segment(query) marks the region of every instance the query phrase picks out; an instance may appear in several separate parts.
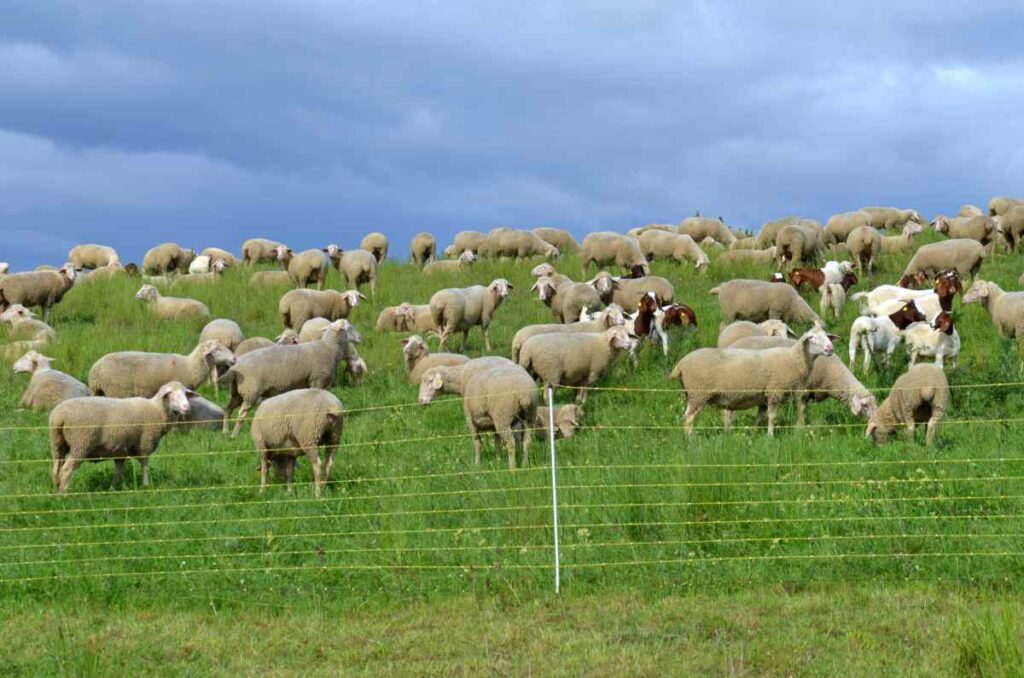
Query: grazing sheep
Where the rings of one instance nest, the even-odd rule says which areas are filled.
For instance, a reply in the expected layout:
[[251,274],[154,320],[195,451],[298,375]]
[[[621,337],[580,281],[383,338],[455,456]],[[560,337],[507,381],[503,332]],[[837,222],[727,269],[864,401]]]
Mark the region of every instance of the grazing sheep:
[[236,358],[259,349],[265,348],[276,345],[293,345],[299,343],[299,335],[293,329],[286,329],[277,338],[273,340],[263,337],[251,337],[242,341],[235,350],[235,354]]
[[945,241],[924,245],[918,249],[904,270],[903,275],[914,275],[922,272],[929,276],[933,276],[942,271],[955,268],[961,278],[972,277],[980,270],[985,257],[985,247],[977,241],[968,239],[951,239]]
[[1005,237],[1008,251],[1016,251],[1024,235],[1024,206],[1010,208],[1002,214],[993,218],[998,231]]
[[200,342],[215,340],[219,342],[231,351],[234,352],[244,340],[244,336],[240,327],[235,321],[228,319],[215,319],[208,323],[201,332],[200,337]]
[[224,413],[223,409],[213,402],[198,395],[190,395],[188,399],[189,405],[189,411],[185,414],[175,418],[173,425],[174,429],[189,431],[200,429],[214,431],[219,430],[222,424]]
[[1024,199],[1020,199],[1007,197],[993,197],[988,204],[988,212],[990,216],[998,216],[1003,214],[1015,207],[1020,206],[1024,206]]
[[113,460],[115,465],[112,487],[118,486],[127,459],[134,456],[138,459],[142,473],[142,484],[147,487],[150,483],[148,457],[155,451],[175,416],[188,414],[190,408],[188,397],[194,393],[178,382],[172,381],[161,386],[151,398],[127,398],[85,397],[66,400],[57,405],[49,415],[49,427],[53,482],[57,493],[65,493],[78,466],[85,461]]
[[259,288],[278,287],[292,286],[292,279],[287,271],[259,271],[252,274],[249,281],[250,286]]
[[641,234],[638,239],[639,244],[642,252],[649,261],[660,259],[671,259],[680,263],[691,261],[697,270],[705,269],[710,261],[707,255],[689,235],[675,233],[656,230],[651,230]]
[[[556,434],[566,439],[573,438],[577,426],[584,415],[582,408],[576,404],[567,404],[554,407],[554,418]],[[542,405],[537,408],[537,413],[534,426],[539,437],[547,437],[551,428],[551,419],[549,410],[547,406]]]
[[88,384],[93,395],[121,398],[134,396],[149,397],[168,381],[182,382],[188,389],[194,389],[207,380],[218,367],[234,365],[235,361],[233,353],[218,340],[200,341],[189,355],[132,351],[109,353],[97,360],[89,371]]
[[406,302],[398,305],[384,308],[378,316],[374,329],[379,332],[399,332],[422,331],[414,329],[416,324],[416,308],[425,309],[425,316],[429,326],[423,332],[433,329],[433,322],[428,305],[415,306]]
[[655,231],[677,233],[677,226],[670,224],[649,224],[644,226],[631,229],[625,234],[631,237],[637,239],[643,234],[651,231]]
[[941,367],[928,364],[920,364],[911,367],[896,380],[889,395],[869,421],[865,435],[874,439],[876,443],[883,443],[892,431],[901,426],[905,426],[908,439],[913,443],[916,423],[926,422],[926,444],[931,446],[934,442],[938,424],[944,417],[950,401],[950,390],[948,381]]
[[86,276],[80,273],[76,278],[76,282],[80,278],[88,282],[106,280],[123,277],[134,277],[139,275],[139,270],[137,265],[133,263],[129,263],[122,267],[118,265],[101,267],[93,270]]
[[622,308],[613,303],[599,313],[595,318],[566,324],[543,324],[529,325],[519,329],[513,337],[511,344],[511,357],[513,361],[518,362],[522,346],[530,338],[541,334],[558,333],[600,333],[612,327],[626,324]]
[[440,366],[451,366],[462,365],[469,361],[468,357],[462,354],[444,353],[431,353],[424,339],[418,335],[413,335],[405,339],[400,340],[403,346],[403,362],[408,382],[414,384],[419,384],[424,373],[429,369]]
[[285,268],[292,283],[299,288],[315,283],[317,291],[322,289],[330,267],[330,261],[324,251],[313,249],[306,250],[296,255],[291,248],[282,246],[277,249],[277,259]]
[[353,309],[359,305],[360,301],[367,298],[363,294],[355,290],[340,292],[336,290],[319,291],[306,289],[296,289],[285,293],[281,298],[278,305],[278,311],[284,327],[298,329],[310,318],[322,317],[332,321],[348,317]]
[[[480,372],[486,371],[496,367],[516,367],[515,363],[505,358],[494,356],[486,356],[479,358],[471,359],[461,365],[437,366],[428,369],[423,373],[418,394],[418,402],[422,405],[428,405],[438,393],[456,394],[464,395],[466,385],[470,377]],[[531,381],[531,390],[536,392],[536,386]]]
[[591,285],[570,281],[566,283],[558,284],[551,278],[543,277],[538,279],[531,290],[537,292],[541,301],[551,308],[554,315],[563,323],[574,323],[584,308],[595,309],[603,309],[604,305],[597,291]]
[[378,232],[374,232],[364,236],[360,244],[360,249],[370,252],[379,264],[385,260],[387,256],[389,244],[387,238],[384,234]]
[[118,254],[112,247],[93,244],[76,245],[69,251],[67,260],[77,268],[86,269],[95,269],[108,266],[120,266],[120,260]]
[[187,250],[174,243],[163,243],[147,251],[144,257],[142,269],[146,275],[168,275],[174,273],[183,274],[188,272],[189,266],[196,255],[194,250]]
[[670,379],[678,379],[686,394],[685,429],[690,436],[694,433],[693,422],[705,406],[712,405],[724,409],[723,420],[726,429],[730,429],[734,410],[766,407],[768,419],[768,435],[773,437],[777,410],[780,403],[798,393],[807,381],[817,358],[832,355],[834,350],[831,340],[819,324],[797,340],[793,347],[758,350],[704,348],[691,352],[680,360],[669,375]]
[[330,244],[325,250],[339,272],[345,280],[348,286],[357,289],[361,284],[369,283],[372,295],[376,294],[377,261],[371,253],[361,249],[344,251],[336,245]]
[[[254,444],[260,455],[261,494],[266,488],[268,476],[268,464],[273,463],[276,469],[286,477],[288,493],[292,491],[293,478],[298,456],[304,453],[313,468],[315,496],[320,497],[325,483],[329,481],[337,449],[341,441],[343,426],[343,405],[336,396],[327,391],[316,388],[294,390],[268,398],[261,403],[253,418],[251,433]],[[322,468],[319,450],[321,446],[325,446],[325,460]]]
[[851,369],[854,365],[858,346],[864,353],[863,371],[867,373],[870,368],[872,354],[882,354],[884,363],[887,367],[896,348],[903,339],[902,331],[913,323],[926,320],[914,301],[905,301],[897,308],[890,308],[888,313],[875,311],[871,311],[857,318],[851,325],[849,344],[849,360]]
[[212,264],[218,261],[222,261],[226,267],[231,267],[237,265],[237,261],[233,254],[224,249],[213,247],[204,248],[200,253],[200,255],[208,257],[211,263]]
[[919,222],[909,221],[904,225],[900,236],[883,236],[881,240],[881,250],[883,253],[904,252],[910,252],[913,248],[913,242],[915,235],[922,232],[924,227]]
[[716,268],[721,267],[729,267],[741,265],[751,265],[772,266],[777,260],[777,247],[774,245],[766,249],[761,250],[755,249],[733,249],[723,253],[716,259],[715,264]]
[[537,398],[536,387],[530,375],[519,366],[498,366],[472,373],[464,384],[463,409],[467,425],[473,438],[474,462],[479,466],[482,447],[481,431],[493,431],[504,444],[508,455],[509,471],[515,471],[517,439],[522,450],[521,467],[527,467],[530,442],[534,434],[528,430],[534,425],[537,409]]
[[445,251],[446,256],[453,257],[465,250],[468,249],[477,254],[480,247],[487,238],[487,234],[476,231],[463,231],[456,234],[452,244]]
[[242,261],[244,265],[249,265],[261,262],[276,262],[278,248],[286,245],[279,242],[261,238],[255,238],[244,241],[242,248]]
[[963,298],[963,304],[980,303],[989,314],[992,322],[1001,338],[1015,338],[1019,340],[1024,339],[1024,292],[1006,292],[995,283],[979,279],[975,281]]
[[532,375],[540,379],[548,389],[563,386],[578,387],[576,402],[585,402],[589,388],[595,384],[622,351],[630,351],[636,346],[636,340],[630,337],[626,327],[614,326],[601,333],[550,333],[534,336],[524,341],[517,362]]
[[550,258],[557,258],[560,254],[557,248],[546,242],[535,233],[531,231],[524,231],[508,228],[496,228],[489,232],[486,238],[478,247],[477,254],[481,257],[495,259],[503,257],[513,257],[518,260],[533,256],[544,256]]
[[422,267],[424,273],[427,274],[456,271],[470,267],[476,261],[477,257],[472,251],[467,249],[463,251],[457,259],[451,260],[434,260],[427,263]]
[[273,346],[254,351],[241,357],[220,379],[222,385],[231,384],[231,397],[225,409],[223,429],[227,433],[231,414],[237,409],[241,409],[231,437],[237,436],[250,409],[263,398],[302,388],[328,388],[336,384],[338,364],[344,359],[353,360],[349,345],[363,342],[361,335],[346,319],[333,321],[319,341],[304,344]]
[[450,288],[441,290],[432,296],[429,303],[434,325],[440,333],[440,350],[444,349],[451,334],[455,332],[463,332],[461,350],[464,350],[470,328],[479,325],[482,329],[486,350],[491,351],[488,329],[494,314],[504,300],[515,289],[507,279],[499,278],[494,280],[486,287],[479,285],[466,288]]
[[674,299],[674,287],[667,279],[657,276],[649,276],[637,278],[628,278],[614,277],[603,270],[586,283],[596,289],[602,302],[606,304],[613,303],[619,305],[624,311],[632,312],[637,310],[639,301],[647,292],[654,292],[659,305],[672,303]]
[[717,348],[729,348],[742,339],[749,337],[765,337],[784,338],[795,335],[791,329],[782,321],[777,319],[771,319],[758,323],[742,320],[731,323],[720,330],[717,344]]
[[540,238],[557,249],[560,253],[574,252],[578,251],[579,245],[573,236],[568,232],[562,229],[551,228],[547,227],[539,227],[531,230]]
[[966,239],[975,240],[983,245],[988,246],[996,241],[999,223],[995,217],[985,216],[961,217],[950,219],[944,216],[938,216],[933,223],[934,230],[954,239]]
[[775,244],[776,238],[779,231],[784,227],[790,225],[802,225],[806,227],[822,231],[820,223],[815,220],[803,218],[796,216],[788,216],[782,218],[767,222],[762,227],[757,236],[757,249],[765,249]]
[[820,319],[794,288],[770,282],[754,280],[739,279],[726,282],[710,290],[710,294],[718,295],[722,318],[721,328],[737,319],[758,322],[772,318],[776,318],[792,324],[820,322]]
[[9,274],[0,279],[0,311],[6,310],[9,305],[20,304],[27,308],[38,306],[42,309],[44,322],[49,322],[50,312],[53,306],[61,301],[66,293],[73,287],[76,277],[76,270],[73,264],[67,263],[59,271],[38,271]]
[[155,286],[147,284],[141,287],[135,296],[136,299],[142,301],[162,319],[167,320],[207,317],[211,314],[206,305],[196,300],[187,298],[165,297],[160,294]]
[[414,236],[411,242],[410,249],[410,255],[414,264],[421,268],[428,262],[436,259],[436,238],[431,233],[422,232]]
[[13,372],[17,374],[26,373],[31,374],[31,379],[19,402],[19,407],[48,410],[67,399],[90,396],[90,392],[87,386],[69,375],[51,368],[52,359],[32,349],[13,364]]
[[881,234],[872,226],[862,226],[851,231],[847,238],[846,242],[849,253],[858,269],[862,274],[866,271],[873,274],[875,261],[883,250],[883,243]]
[[950,313],[944,312],[939,314],[933,323],[921,322],[912,324],[903,331],[903,335],[910,357],[910,366],[915,365],[919,357],[934,357],[936,366],[943,367],[944,357],[949,357],[951,361],[951,367],[955,368],[961,346],[961,341]]
[[688,235],[696,242],[700,242],[710,237],[717,242],[727,247],[737,240],[736,236],[720,218],[717,219],[699,216],[694,216],[682,220],[677,227],[677,233]]
[[631,270],[635,266],[640,266],[645,274],[650,274],[649,265],[641,250],[639,243],[636,239],[614,232],[601,232],[591,233],[584,238],[579,254],[583,273],[585,274],[592,262],[598,266],[615,265]]
[[834,214],[827,221],[824,228],[824,237],[826,245],[837,243],[845,243],[850,233],[857,228],[871,225],[873,220],[871,214],[863,210]]
[[916,210],[887,207],[866,207],[859,210],[870,215],[870,221],[866,224],[880,230],[900,230],[909,222],[914,222],[923,225],[923,221],[920,215]]
[[791,224],[781,228],[778,232],[775,243],[777,257],[781,265],[787,264],[793,265],[818,259],[824,247],[823,240],[823,235],[820,230],[801,224]]

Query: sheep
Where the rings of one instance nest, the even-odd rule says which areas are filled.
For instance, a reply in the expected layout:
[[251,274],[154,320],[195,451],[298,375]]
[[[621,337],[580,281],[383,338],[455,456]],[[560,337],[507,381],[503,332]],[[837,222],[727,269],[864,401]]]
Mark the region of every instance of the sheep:
[[571,282],[558,284],[551,278],[543,277],[538,279],[530,291],[537,291],[540,300],[550,307],[554,315],[563,323],[575,322],[584,308],[597,309],[602,309],[604,305],[597,291],[592,286],[585,283]]
[[[309,343],[320,341],[330,325],[332,321],[321,317],[317,317],[306,321],[298,334],[298,343]],[[342,357],[346,362],[346,371],[352,376],[354,384],[358,385],[362,383],[363,378],[368,371],[366,364],[352,344],[347,344]]]
[[332,321],[326,318],[320,317],[315,317],[305,321],[302,325],[298,333],[298,343],[309,343],[315,341],[319,341],[322,337],[324,332]]
[[616,265],[629,270],[634,266],[640,266],[645,274],[650,274],[650,267],[642,252],[639,244],[635,239],[613,232],[606,231],[593,233],[585,237],[581,246],[579,255],[582,269],[584,276],[591,263],[601,266],[610,265]]
[[677,233],[677,226],[670,224],[649,224],[644,226],[630,229],[626,234],[630,237],[637,239],[643,234],[651,231],[655,231]]
[[294,330],[286,329],[275,340],[271,340],[264,337],[251,337],[242,341],[235,350],[235,354],[236,358],[254,351],[276,345],[293,345],[299,343],[299,335]]
[[90,396],[90,392],[87,386],[69,375],[51,368],[52,359],[36,351],[32,350],[26,353],[13,364],[13,372],[17,374],[26,373],[31,374],[31,379],[19,402],[19,407],[48,410],[67,399]]
[[1007,244],[1007,249],[1011,251],[1016,251],[1024,235],[1024,206],[1010,208],[1002,214],[993,218],[998,231],[1003,234]]
[[919,364],[911,367],[895,381],[889,395],[869,420],[865,436],[873,439],[877,443],[884,442],[889,434],[898,427],[905,426],[908,440],[913,443],[916,423],[926,422],[926,445],[933,446],[938,424],[944,417],[950,401],[950,388],[943,369],[937,365]]
[[819,323],[800,337],[792,347],[774,348],[761,351],[728,348],[724,349],[710,348],[698,349],[683,357],[670,372],[669,379],[678,379],[686,395],[685,427],[688,435],[694,435],[693,423],[703,408],[710,404],[724,409],[723,419],[726,430],[731,427],[733,410],[764,406],[767,410],[769,437],[774,435],[776,414],[779,404],[803,389],[818,356],[831,356],[834,351],[832,342]]
[[[425,370],[420,380],[420,385],[418,393],[418,401],[420,405],[428,405],[438,393],[443,393],[464,395],[469,378],[478,373],[498,367],[517,367],[516,363],[506,358],[495,356],[485,356],[480,358],[471,359],[459,365],[437,366]],[[530,391],[536,391],[536,385],[531,381]]]
[[118,265],[106,266],[94,269],[86,275],[82,272],[76,276],[76,282],[80,279],[86,282],[98,281],[124,277],[134,277],[140,274],[137,264],[130,263],[123,266]]
[[792,265],[818,259],[823,249],[823,237],[822,232],[811,227],[800,224],[791,224],[781,228],[776,237],[775,245],[777,249],[776,254],[781,265],[787,262]]
[[370,252],[379,264],[385,260],[387,256],[389,244],[387,238],[384,234],[378,232],[374,232],[364,236],[360,244],[360,249]]
[[531,271],[531,275],[535,276],[537,279],[548,278],[557,286],[568,284],[575,282],[570,277],[560,273],[549,263],[545,262],[537,265]]
[[[397,332],[420,331],[426,332],[433,329],[433,322],[428,305],[415,306],[406,302],[398,305],[384,308],[378,316],[374,329],[379,332]],[[428,325],[424,330],[415,329],[417,317],[417,309],[425,309],[425,317]]]
[[35,314],[20,304],[13,304],[0,314],[0,322],[10,324],[10,329],[7,333],[7,338],[15,340],[29,340],[43,345],[56,338],[56,332],[46,323],[35,319]]
[[873,274],[875,261],[883,250],[882,237],[878,230],[870,226],[861,226],[851,231],[847,238],[846,242],[849,253],[862,275],[865,271]]
[[763,250],[751,249],[733,249],[718,256],[715,262],[715,267],[728,267],[742,265],[753,265],[770,266],[774,264],[777,259],[777,248],[775,245]]
[[486,287],[479,285],[466,288],[450,288],[441,290],[432,296],[429,303],[433,322],[440,334],[439,351],[444,349],[452,332],[463,332],[461,349],[464,350],[470,328],[481,325],[486,350],[491,351],[488,329],[494,314],[504,300],[514,289],[513,285],[503,277],[494,280]]
[[303,251],[296,255],[291,248],[280,246],[277,250],[277,259],[284,267],[292,283],[298,288],[302,288],[314,282],[317,290],[322,290],[325,281],[330,267],[330,261],[325,253],[326,250],[311,249]]
[[950,313],[944,312],[939,314],[932,323],[920,322],[912,324],[903,331],[903,336],[910,358],[910,366],[914,365],[919,357],[934,357],[936,366],[943,367],[945,357],[950,357],[951,367],[955,368],[960,350],[961,341]]
[[195,256],[195,250],[187,250],[174,243],[163,243],[147,251],[144,257],[142,269],[146,275],[163,275],[175,273],[185,274]]
[[215,403],[196,394],[188,396],[189,412],[174,419],[173,428],[180,430],[190,431],[200,429],[215,431],[219,430],[224,416],[224,410]]
[[194,389],[207,380],[218,367],[234,365],[236,359],[231,351],[217,340],[206,340],[201,342],[187,355],[130,351],[109,353],[97,360],[89,370],[88,383],[92,395],[123,398],[136,396],[149,397],[168,381],[182,382],[188,389]]
[[869,214],[870,220],[866,225],[882,230],[901,230],[909,222],[914,222],[923,225],[923,219],[916,210],[887,207],[863,207],[860,211]]
[[858,227],[871,225],[873,220],[871,214],[862,210],[835,214],[829,218],[824,227],[824,239],[826,245],[837,243],[845,243],[850,233]]
[[112,487],[118,486],[127,458],[137,457],[141,469],[143,486],[150,485],[149,456],[154,453],[175,416],[188,414],[190,407],[188,398],[193,392],[177,381],[171,381],[161,386],[150,398],[126,398],[90,397],[74,398],[60,402],[49,415],[49,428],[53,483],[58,494],[66,493],[73,475],[78,466],[86,460],[99,461],[105,459],[113,459],[115,466]]
[[532,228],[532,232],[549,244],[556,248],[562,253],[578,251],[579,245],[573,236],[568,232],[562,229],[551,228],[547,227]]
[[417,234],[412,238],[410,246],[410,256],[414,264],[421,268],[428,262],[436,259],[436,254],[437,250],[436,239],[431,233],[422,232]]
[[225,408],[223,431],[228,432],[230,415],[239,408],[239,415],[232,433],[233,438],[237,436],[250,409],[263,398],[302,388],[329,388],[336,382],[338,363],[347,357],[351,362],[350,345],[362,343],[362,336],[346,319],[333,321],[319,341],[304,344],[273,346],[254,351],[241,357],[220,379],[222,385],[230,385],[231,397]]
[[369,283],[372,295],[376,294],[377,261],[371,253],[361,249],[344,251],[336,245],[332,244],[324,249],[339,272],[346,281],[348,286],[358,289],[359,285]]
[[731,323],[720,330],[717,344],[717,348],[726,348],[747,337],[766,337],[783,338],[796,335],[783,321],[776,319],[770,319],[759,323],[742,320]]
[[208,284],[219,283],[222,279],[223,274],[226,268],[226,264],[222,260],[218,260],[210,266],[211,270],[207,272],[191,273],[187,275],[178,276],[164,282],[176,286],[189,286],[195,284]]
[[473,438],[474,460],[476,466],[480,464],[482,444],[481,431],[492,430],[505,445],[508,455],[509,471],[515,471],[517,438],[521,440],[522,457],[521,466],[528,466],[529,448],[533,433],[528,430],[535,423],[537,408],[537,397],[536,388],[530,375],[518,366],[498,366],[472,373],[465,382],[463,401],[463,409],[467,425]]
[[259,288],[276,287],[292,286],[292,279],[287,271],[259,271],[252,274],[249,281],[250,286]]
[[788,225],[800,225],[817,230],[821,230],[821,224],[815,220],[802,218],[797,216],[789,216],[767,222],[763,225],[758,234],[757,239],[757,249],[764,249],[775,244],[776,238],[779,230]]
[[489,232],[486,238],[478,247],[477,254],[482,257],[487,258],[513,257],[519,260],[532,256],[544,256],[550,258],[557,258],[560,253],[558,249],[545,241],[532,231],[524,231],[508,228],[496,228]]
[[425,274],[431,274],[443,272],[451,272],[456,271],[470,267],[476,261],[477,257],[472,251],[467,249],[463,251],[457,259],[451,260],[437,260],[431,261],[425,264],[422,269]]
[[480,247],[488,235],[477,231],[463,231],[456,234],[452,244],[445,251],[446,256],[453,257],[465,250],[468,249],[477,254]]
[[908,252],[913,249],[913,241],[915,235],[922,232],[924,227],[919,222],[909,221],[904,225],[900,236],[883,236],[881,239],[881,253]]
[[282,243],[262,238],[247,239],[243,244],[242,249],[242,264],[249,265],[262,262],[277,262],[277,251],[279,247],[286,246]]
[[953,239],[966,239],[975,240],[986,246],[995,242],[999,223],[995,217],[985,216],[961,217],[950,219],[944,216],[938,216],[933,223],[933,227],[936,232],[942,233]]
[[615,304],[611,304],[598,314],[596,318],[565,324],[543,324],[529,325],[519,329],[513,337],[511,344],[511,357],[513,361],[518,362],[522,346],[530,338],[541,334],[558,333],[600,333],[612,327],[625,324],[625,318],[621,308]]
[[449,366],[462,365],[470,360],[467,355],[448,353],[431,353],[424,339],[418,335],[414,335],[401,340],[403,347],[402,354],[406,377],[410,384],[419,384],[423,375],[428,369],[439,366]]
[[[566,439],[573,438],[577,426],[584,415],[583,409],[578,404],[567,404],[554,407],[554,425],[556,433]],[[538,436],[545,437],[549,435],[551,427],[551,418],[548,406],[538,406],[534,426],[537,430]]]
[[[286,477],[287,491],[291,494],[295,466],[300,453],[305,455],[313,468],[315,496],[320,498],[324,484],[329,481],[336,452],[342,438],[344,409],[340,400],[330,392],[316,388],[294,390],[268,398],[261,403],[252,420],[251,435],[255,446],[260,455],[260,493],[266,490],[268,475],[268,464],[272,463]],[[319,446],[325,446],[325,460],[322,468]]]
[[923,321],[925,317],[913,301],[905,301],[897,308],[891,308],[886,312],[869,311],[867,315],[859,316],[851,325],[849,344],[849,360],[851,368],[854,366],[858,347],[863,351],[863,370],[866,374],[870,368],[872,354],[883,354],[883,364],[888,365],[895,350],[903,338],[902,331],[912,323]]
[[833,317],[837,320],[841,317],[844,306],[846,302],[846,293],[844,287],[840,284],[828,283],[819,288],[820,298],[820,312],[822,317],[827,317],[829,309],[833,312]]
[[602,302],[606,304],[615,303],[628,313],[637,310],[639,300],[648,291],[654,292],[659,304],[671,304],[674,300],[674,287],[667,279],[657,276],[647,276],[639,278],[628,278],[614,277],[604,271],[602,271],[586,283],[596,289]]
[[683,219],[677,227],[677,232],[691,237],[696,242],[700,242],[709,237],[727,247],[738,239],[721,219],[717,219],[699,216]]
[[8,274],[11,265],[7,262],[0,262],[0,276]]
[[710,261],[707,255],[689,235],[668,232],[657,230],[651,230],[640,235],[638,241],[642,252],[649,261],[660,259],[671,259],[681,263],[691,260],[697,270],[703,270],[709,265]]
[[1001,338],[1015,338],[1019,341],[1024,339],[1024,292],[1007,292],[995,283],[977,279],[963,297],[963,304],[980,303],[988,313],[992,322]]
[[154,285],[144,284],[136,294],[135,298],[143,302],[162,319],[167,320],[208,317],[211,313],[206,305],[196,300],[187,298],[167,297],[162,296]]
[[972,204],[966,204],[961,206],[958,212],[957,216],[962,217],[979,216],[984,214],[983,210],[979,207]]
[[188,273],[192,275],[206,273],[210,272],[211,263],[211,258],[206,255],[197,255],[188,266]]
[[985,247],[977,241],[968,239],[952,239],[941,242],[933,243],[924,245],[917,250],[904,270],[902,275],[914,275],[921,272],[931,276],[948,269],[955,269],[962,278],[976,275],[983,263],[985,256]]
[[565,385],[578,387],[576,402],[585,402],[589,388],[601,377],[621,351],[629,351],[636,347],[636,340],[630,337],[626,327],[614,326],[601,333],[551,333],[534,336],[526,340],[522,345],[517,362],[531,374],[539,379],[550,389]]
[[217,261],[223,261],[226,267],[231,267],[237,265],[237,261],[233,254],[224,249],[213,247],[209,247],[202,250],[199,255],[208,257],[212,265]]
[[37,271],[9,274],[0,279],[0,312],[12,304],[20,304],[26,307],[39,306],[42,310],[44,322],[48,322],[52,307],[61,301],[67,292],[73,287],[77,273],[73,264],[67,263],[59,271]]
[[735,279],[711,289],[709,294],[718,295],[722,318],[721,328],[737,319],[758,322],[772,318],[777,318],[789,323],[812,323],[821,320],[793,287],[755,280]]
[[296,289],[285,293],[279,301],[278,311],[284,327],[296,329],[301,327],[309,318],[322,317],[332,321],[348,317],[353,309],[359,305],[360,301],[367,298],[355,289],[342,292],[335,290],[320,291],[305,289]]
[[112,247],[93,244],[76,245],[69,251],[67,261],[73,264],[76,268],[87,269],[95,269],[108,266],[120,266],[120,260],[118,254]]
[[999,216],[1005,213],[1011,209],[1018,206],[1024,206],[1024,199],[1005,197],[993,197],[988,204],[988,214],[991,216]]

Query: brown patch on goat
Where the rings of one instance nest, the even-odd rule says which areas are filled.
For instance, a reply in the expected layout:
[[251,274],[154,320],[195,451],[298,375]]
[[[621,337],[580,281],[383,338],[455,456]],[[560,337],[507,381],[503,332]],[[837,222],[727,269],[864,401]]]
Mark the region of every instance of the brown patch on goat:
[[940,331],[948,335],[952,335],[955,328],[952,314],[948,312],[944,311],[937,315],[932,325],[933,329]]
[[926,317],[920,311],[913,301],[909,301],[902,306],[899,310],[889,315],[890,319],[897,328],[901,330],[906,329],[911,323],[925,321]]
[[900,277],[897,283],[897,286],[909,289],[921,289],[927,282],[927,275],[923,272],[919,272],[914,274],[906,274]]
[[789,279],[792,285],[798,289],[804,284],[808,284],[815,290],[819,289],[824,284],[826,279],[825,274],[821,269],[807,268],[793,268],[789,274]]
[[662,309],[665,314],[663,324],[666,328],[673,326],[687,326],[698,327],[697,316],[692,308],[684,304],[673,304]]

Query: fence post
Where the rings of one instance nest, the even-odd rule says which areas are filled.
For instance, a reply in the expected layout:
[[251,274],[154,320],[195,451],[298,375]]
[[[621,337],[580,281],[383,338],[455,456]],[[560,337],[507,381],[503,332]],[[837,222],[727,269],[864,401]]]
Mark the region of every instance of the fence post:
[[560,594],[560,556],[558,510],[555,441],[555,420],[553,398],[553,389],[549,386],[547,391],[549,422],[549,431],[552,494],[553,526],[554,560],[554,586],[556,594]]

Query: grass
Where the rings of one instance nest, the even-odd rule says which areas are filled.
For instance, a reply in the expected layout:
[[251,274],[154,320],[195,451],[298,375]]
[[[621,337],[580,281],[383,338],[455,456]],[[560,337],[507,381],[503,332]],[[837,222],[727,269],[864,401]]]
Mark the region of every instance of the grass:
[[[402,627],[403,653],[435,657],[434,633],[414,634],[403,627],[418,620],[447,619],[470,635],[477,626],[509,635],[513,620],[556,641],[550,611],[564,607],[601,628],[574,647],[564,667],[580,673],[613,631],[647,615],[656,626],[668,600],[686,610],[704,604],[753,616],[781,590],[808,627],[815,617],[807,610],[842,593],[849,612],[868,621],[874,607],[897,630],[903,617],[878,602],[906,595],[945,611],[940,630],[947,652],[923,665],[990,676],[986,655],[1003,667],[1019,660],[1012,642],[994,639],[1020,628],[973,617],[976,597],[992,591],[1013,606],[1024,561],[1024,463],[1020,385],[974,389],[970,384],[1024,382],[1018,348],[999,339],[981,307],[962,307],[956,316],[965,347],[958,368],[948,370],[955,402],[934,449],[901,438],[879,448],[863,438],[864,425],[835,402],[811,405],[807,429],[794,429],[794,411],[786,409],[778,437],[768,440],[748,412],[737,417],[738,431],[724,435],[717,411],[707,410],[692,441],[678,429],[684,402],[666,375],[680,355],[715,341],[719,315],[709,287],[734,276],[764,277],[765,271],[714,271],[701,275],[672,263],[653,266],[699,314],[699,331],[674,337],[669,358],[646,349],[638,370],[618,364],[602,385],[635,389],[594,391],[586,406],[585,426],[573,440],[557,442],[564,603],[552,598],[550,474],[545,444],[535,445],[529,468],[510,474],[504,456],[488,445],[482,466],[475,469],[458,399],[420,407],[399,366],[399,336],[372,332],[378,310],[405,300],[424,303],[435,289],[508,277],[518,289],[498,312],[490,334],[496,353],[506,354],[513,332],[524,323],[552,321],[549,310],[529,295],[529,266],[485,261],[467,273],[426,278],[403,263],[382,266],[378,296],[352,314],[367,341],[359,350],[372,370],[361,388],[344,381],[335,391],[350,411],[333,483],[322,500],[313,498],[308,465],[301,464],[294,496],[277,484],[261,495],[248,427],[236,441],[206,430],[166,436],[152,463],[153,487],[143,491],[133,466],[122,490],[109,492],[110,464],[88,464],[78,470],[67,498],[52,496],[45,414],[16,410],[25,378],[0,373],[0,597],[11,654],[26,672],[98,673],[115,665],[157,671],[171,659],[132,663],[130,648],[145,628],[166,628],[197,656],[196,671],[215,672],[216,649],[188,637],[202,623],[229,648],[238,628],[218,621],[217,610],[230,609],[243,628],[262,627],[264,616],[306,630],[351,669],[397,670],[346,647],[360,632]],[[129,349],[189,352],[203,323],[156,323],[133,298],[137,283],[117,281],[75,288],[53,313],[60,339],[47,349],[59,368],[84,379],[91,364],[106,352]],[[793,630],[778,622],[744,650],[675,643],[635,659],[635,674],[678,664],[681,649],[696,671],[787,672],[765,658]],[[248,336],[274,336],[281,330],[275,307],[282,290],[251,291],[243,271],[231,271],[220,285],[173,292],[203,300],[217,317],[235,318]],[[462,646],[469,666],[511,670],[533,656],[545,672],[548,647],[529,641],[521,654],[481,644]],[[122,665],[81,636],[111,611],[110,634],[124,634]],[[1016,290],[1020,257],[1002,255],[983,268],[984,277]],[[848,655],[859,667],[901,656],[880,631],[876,646]],[[864,379],[881,397],[905,366],[901,363]],[[857,288],[894,280],[905,260],[888,256],[875,278]],[[341,614],[359,625],[336,636],[315,623]],[[47,635],[46,650],[29,642],[33,628],[55,621],[61,633]],[[407,672],[457,671],[444,660],[403,665]],[[905,630],[923,655],[939,646],[922,630]],[[511,610],[507,620],[463,613],[474,608]],[[851,304],[833,328],[843,335],[857,312]],[[467,352],[482,356],[483,340],[474,329]],[[258,646],[231,658],[243,672]],[[831,664],[812,662],[796,672],[824,672]],[[576,260],[569,256],[558,268],[578,274]],[[834,643],[814,646],[818,660]],[[304,651],[283,649],[297,662]],[[591,668],[611,672],[597,657]]]

